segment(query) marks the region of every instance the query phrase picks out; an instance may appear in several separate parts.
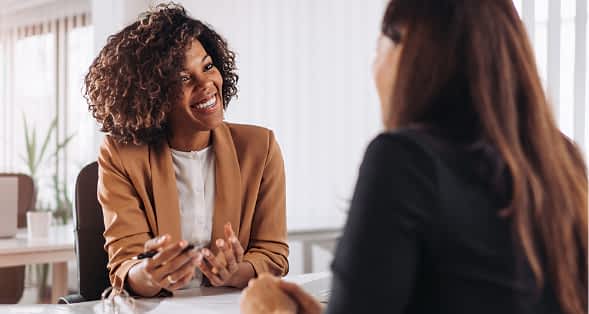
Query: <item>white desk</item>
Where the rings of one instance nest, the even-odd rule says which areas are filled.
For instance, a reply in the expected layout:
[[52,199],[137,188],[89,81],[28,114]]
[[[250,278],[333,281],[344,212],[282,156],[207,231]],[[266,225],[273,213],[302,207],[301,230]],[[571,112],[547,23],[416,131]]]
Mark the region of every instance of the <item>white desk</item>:
[[[236,289],[222,288],[196,288],[177,292],[174,297],[168,298],[140,299],[135,299],[135,311],[138,313],[187,313],[210,314],[230,314],[239,313],[239,303],[241,291]],[[98,301],[94,301],[70,305],[22,305],[0,306],[0,313],[42,313],[53,314],[76,313],[102,313],[102,304]],[[316,294],[320,291],[315,291],[312,289],[318,289],[315,280],[328,280],[330,273],[314,273],[287,277],[286,280],[300,284],[310,293]],[[306,283],[311,283],[308,287],[304,287]],[[122,313],[126,313],[121,307]]]
[[51,226],[48,239],[28,240],[26,229],[19,229],[16,238],[4,238],[0,239],[0,267],[16,266],[32,264],[52,263],[52,302],[56,302],[58,298],[67,294],[67,261],[75,259],[75,254],[73,230],[73,226],[67,225],[65,226]]

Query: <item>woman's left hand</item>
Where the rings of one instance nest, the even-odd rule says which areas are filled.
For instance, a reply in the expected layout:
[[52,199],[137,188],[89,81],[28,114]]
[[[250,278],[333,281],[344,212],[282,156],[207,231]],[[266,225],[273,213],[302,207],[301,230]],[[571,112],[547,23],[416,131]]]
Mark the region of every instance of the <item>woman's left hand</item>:
[[209,280],[213,286],[230,286],[240,288],[246,287],[248,281],[255,276],[255,272],[251,264],[243,261],[244,250],[239,241],[235,235],[229,222],[224,227],[225,239],[217,239],[215,243],[219,250],[217,256],[214,256],[212,252],[208,249],[202,249],[202,257],[197,262],[199,267],[202,272]]
[[240,301],[240,309],[242,314],[274,313],[287,314],[295,314],[299,312],[296,300],[287,295],[279,286],[281,280],[269,274],[265,273],[250,281],[247,288],[243,290]]

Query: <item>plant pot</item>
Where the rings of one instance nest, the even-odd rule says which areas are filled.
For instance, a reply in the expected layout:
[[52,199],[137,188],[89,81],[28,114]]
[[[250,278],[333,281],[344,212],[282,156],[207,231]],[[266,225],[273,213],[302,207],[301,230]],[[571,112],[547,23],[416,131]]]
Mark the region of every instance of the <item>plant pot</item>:
[[27,224],[28,240],[47,239],[49,235],[49,228],[51,224],[52,213],[48,211],[28,211],[26,216],[27,218]]

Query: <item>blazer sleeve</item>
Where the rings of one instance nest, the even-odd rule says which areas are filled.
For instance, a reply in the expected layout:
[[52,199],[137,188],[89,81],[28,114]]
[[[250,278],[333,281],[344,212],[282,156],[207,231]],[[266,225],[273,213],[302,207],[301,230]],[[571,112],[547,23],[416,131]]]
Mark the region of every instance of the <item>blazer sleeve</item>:
[[100,149],[98,161],[99,166],[98,199],[102,207],[105,227],[104,235],[105,241],[105,249],[108,253],[108,266],[110,282],[113,287],[122,288],[128,272],[131,267],[139,262],[131,258],[144,251],[142,246],[150,237],[150,231],[145,214],[141,207],[141,202],[136,191],[122,162],[120,153],[114,140],[107,136]]
[[275,140],[273,133],[270,130],[269,141],[269,147],[261,181],[253,218],[249,245],[243,259],[252,265],[257,274],[268,272],[278,276],[285,276],[288,272],[288,261],[287,257],[289,252],[287,241],[286,219],[285,174],[283,158],[279,147]]

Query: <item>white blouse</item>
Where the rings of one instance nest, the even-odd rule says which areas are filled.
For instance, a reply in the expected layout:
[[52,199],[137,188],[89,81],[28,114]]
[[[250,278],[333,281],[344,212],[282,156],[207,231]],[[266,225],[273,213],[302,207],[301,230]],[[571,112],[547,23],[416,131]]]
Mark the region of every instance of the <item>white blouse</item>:
[[[171,149],[173,162],[176,178],[180,209],[182,238],[194,244],[198,249],[206,246],[211,242],[212,224],[214,209],[215,185],[215,163],[214,152],[211,146],[199,151],[185,152]],[[197,268],[196,283],[201,284],[202,275]]]

